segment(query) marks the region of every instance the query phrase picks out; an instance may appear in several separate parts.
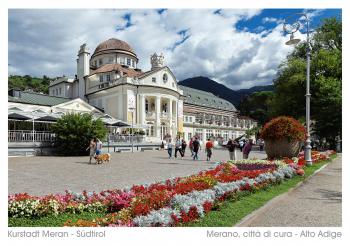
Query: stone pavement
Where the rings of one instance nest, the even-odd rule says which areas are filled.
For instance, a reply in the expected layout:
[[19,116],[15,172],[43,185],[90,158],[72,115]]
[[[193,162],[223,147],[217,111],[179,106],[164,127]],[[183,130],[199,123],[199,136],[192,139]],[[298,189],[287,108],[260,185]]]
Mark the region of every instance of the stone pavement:
[[272,200],[264,206],[246,217],[239,223],[235,226],[248,227],[342,227],[342,158],[341,154],[336,159],[323,169],[294,189]]
[[[8,174],[9,194],[26,192],[32,195],[43,195],[51,193],[61,193],[68,189],[76,192],[80,192],[84,190],[99,192],[106,189],[121,188],[135,184],[141,184],[164,180],[171,177],[180,176],[186,176],[197,173],[201,170],[209,168],[214,162],[222,160],[227,160],[229,155],[227,150],[213,150],[213,157],[211,162],[206,162],[204,150],[199,154],[200,160],[195,162],[189,157],[190,153],[188,148],[184,158],[172,159],[168,159],[167,151],[150,151],[130,153],[111,153],[111,162],[103,165],[88,165],[89,157],[9,157]],[[265,152],[252,151],[250,158],[266,158]],[[242,154],[238,149],[237,154],[237,158],[242,160]]]

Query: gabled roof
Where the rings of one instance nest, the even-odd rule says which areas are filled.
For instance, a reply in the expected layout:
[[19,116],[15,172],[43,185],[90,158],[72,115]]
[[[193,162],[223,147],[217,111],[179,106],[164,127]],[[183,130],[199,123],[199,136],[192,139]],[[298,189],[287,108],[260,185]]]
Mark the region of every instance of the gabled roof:
[[32,92],[19,91],[19,96],[13,96],[9,95],[8,97],[8,101],[11,102],[15,102],[29,104],[39,105],[48,106],[52,106],[66,102],[70,100],[70,99],[59,97],[50,96],[46,94],[43,94]]
[[101,112],[97,108],[91,105],[79,98],[75,98],[77,99],[70,100],[54,106],[51,108],[58,109],[62,109],[66,110],[73,109],[79,111],[84,111]]
[[144,72],[137,77],[142,78],[143,78],[148,76],[161,70],[166,69],[167,69],[167,70],[173,78],[175,82],[176,80],[176,78],[168,66],[164,66],[164,67],[157,68]]
[[224,99],[220,98],[209,92],[203,91],[180,85],[178,86],[183,90],[184,102],[187,103],[206,107],[210,107],[218,109],[233,111],[237,111],[233,104]]

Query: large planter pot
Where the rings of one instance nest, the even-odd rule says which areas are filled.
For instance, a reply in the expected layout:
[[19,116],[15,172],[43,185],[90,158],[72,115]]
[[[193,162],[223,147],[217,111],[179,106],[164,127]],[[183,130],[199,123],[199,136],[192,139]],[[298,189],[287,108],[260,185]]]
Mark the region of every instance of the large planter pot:
[[280,140],[265,140],[265,148],[268,158],[271,159],[287,157],[289,158],[296,157],[298,156],[300,149],[300,143],[298,140],[294,140],[290,141],[287,139],[282,139]]

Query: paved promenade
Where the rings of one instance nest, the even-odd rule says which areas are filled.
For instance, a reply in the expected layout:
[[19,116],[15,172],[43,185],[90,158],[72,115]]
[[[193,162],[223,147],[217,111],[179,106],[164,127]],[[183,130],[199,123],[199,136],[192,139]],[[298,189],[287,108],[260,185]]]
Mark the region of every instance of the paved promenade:
[[[204,151],[199,152],[200,161],[194,161],[189,157],[190,153],[188,149],[184,158],[172,159],[168,159],[167,151],[150,151],[130,153],[112,153],[111,162],[103,165],[88,165],[89,157],[13,157],[9,158],[8,171],[9,194],[26,192],[33,195],[43,195],[51,193],[63,193],[66,189],[78,192],[85,190],[98,192],[106,189],[121,188],[135,184],[149,183],[156,181],[161,181],[168,178],[178,176],[186,176],[196,173],[201,170],[209,168],[214,162],[222,160],[227,160],[229,155],[227,150],[214,150],[213,157],[211,162],[207,162]],[[250,158],[266,158],[265,152],[252,151]],[[238,159],[242,159],[242,154],[238,149],[237,154]]]
[[331,163],[300,186],[293,190],[276,198],[252,214],[250,218],[243,219],[243,221],[236,226],[251,227],[338,227],[342,226],[342,158],[341,155]]

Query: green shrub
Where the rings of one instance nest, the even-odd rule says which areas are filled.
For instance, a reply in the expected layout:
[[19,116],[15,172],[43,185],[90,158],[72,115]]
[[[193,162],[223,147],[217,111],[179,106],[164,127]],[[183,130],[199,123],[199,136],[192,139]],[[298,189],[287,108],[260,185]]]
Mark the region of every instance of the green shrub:
[[94,120],[91,114],[76,114],[67,114],[63,116],[51,127],[56,136],[55,142],[55,146],[59,154],[66,155],[84,155],[88,154],[87,148],[91,139],[95,137],[103,140],[106,136],[107,130],[103,123],[100,119]]

